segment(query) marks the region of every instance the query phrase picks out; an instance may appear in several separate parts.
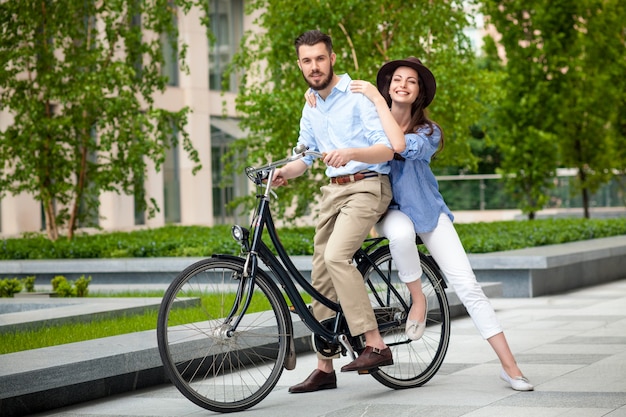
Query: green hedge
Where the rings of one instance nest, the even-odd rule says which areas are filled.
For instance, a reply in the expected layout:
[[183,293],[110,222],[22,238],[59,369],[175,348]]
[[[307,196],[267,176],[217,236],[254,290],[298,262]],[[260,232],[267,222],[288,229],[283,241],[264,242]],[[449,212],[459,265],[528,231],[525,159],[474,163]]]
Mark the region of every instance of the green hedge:
[[[217,253],[239,254],[239,246],[230,236],[230,226],[203,227],[199,226],[167,226],[161,228],[128,232],[101,233],[90,235],[77,235],[72,241],[62,238],[55,242],[51,242],[44,236],[37,234],[30,234],[20,238],[5,239],[0,242],[0,259],[6,260],[15,259],[121,258],[130,257],[202,257]],[[544,219],[529,221],[515,221],[456,224],[459,235],[468,253],[483,253],[515,249],[620,235],[626,235],[626,218],[613,218],[609,219]],[[314,227],[280,228],[279,233],[281,241],[292,255],[312,255]]]

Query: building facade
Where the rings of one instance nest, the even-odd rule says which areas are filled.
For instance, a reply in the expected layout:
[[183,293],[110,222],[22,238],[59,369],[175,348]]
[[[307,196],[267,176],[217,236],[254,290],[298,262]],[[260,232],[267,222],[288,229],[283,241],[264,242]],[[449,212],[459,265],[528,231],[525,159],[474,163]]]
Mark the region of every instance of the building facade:
[[[230,80],[230,91],[221,91],[221,84],[226,65],[236,51],[245,30],[252,28],[254,16],[244,14],[244,0],[208,0],[211,26],[215,39],[213,45],[208,41],[206,29],[201,23],[202,11],[194,8],[186,15],[178,13],[177,22],[180,39],[188,45],[187,62],[190,70],[188,75],[180,71],[174,59],[170,59],[162,70],[168,75],[169,85],[164,93],[155,98],[156,106],[167,110],[176,111],[187,105],[192,111],[188,118],[187,130],[202,163],[202,169],[193,176],[193,164],[180,146],[168,151],[165,162],[158,172],[154,167],[150,168],[145,180],[146,196],[156,202],[160,209],[152,219],[145,213],[136,212],[134,196],[107,192],[99,196],[100,204],[99,213],[93,217],[94,225],[106,230],[130,230],[137,227],[158,227],[167,224],[198,225],[212,225],[233,222],[235,216],[226,204],[235,196],[247,193],[247,183],[237,176],[225,179],[222,158],[230,142],[245,135],[239,128],[234,104],[237,86],[237,79]],[[28,232],[37,232],[45,229],[41,205],[31,194],[7,195],[0,202],[0,235],[13,236]],[[12,116],[6,111],[0,113],[0,130],[12,124]],[[166,52],[165,57],[172,56]]]

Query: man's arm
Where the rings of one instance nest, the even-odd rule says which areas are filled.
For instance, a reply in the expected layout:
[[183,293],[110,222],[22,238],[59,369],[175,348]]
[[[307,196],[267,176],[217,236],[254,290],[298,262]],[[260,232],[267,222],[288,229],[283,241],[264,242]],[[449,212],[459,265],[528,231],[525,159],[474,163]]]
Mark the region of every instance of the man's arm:
[[[400,153],[404,151],[406,147],[404,133],[396,121],[389,108],[386,101],[377,88],[368,82],[359,80],[353,80],[350,86],[352,92],[364,94],[375,106],[385,132],[395,152]],[[307,97],[307,100],[310,104],[310,100]]]
[[345,165],[352,160],[371,164],[375,164],[387,162],[393,158],[394,151],[385,145],[381,144],[376,144],[369,147],[361,148],[345,148],[333,150],[326,153],[323,161],[328,165],[337,168]]
[[279,186],[287,184],[287,180],[293,178],[297,177],[301,175],[305,172],[308,167],[304,161],[300,160],[289,162],[289,163],[275,170],[274,175],[272,181],[272,186]]

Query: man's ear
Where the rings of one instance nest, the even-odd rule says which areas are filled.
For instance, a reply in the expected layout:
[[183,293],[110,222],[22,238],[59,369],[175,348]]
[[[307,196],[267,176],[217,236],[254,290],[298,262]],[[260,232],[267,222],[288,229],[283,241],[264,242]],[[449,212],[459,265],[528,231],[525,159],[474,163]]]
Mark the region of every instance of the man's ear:
[[302,67],[299,58],[297,61],[297,64],[300,70],[302,71]]
[[336,55],[333,51],[333,53],[331,53],[330,58],[332,67],[333,65],[334,67],[336,60]]

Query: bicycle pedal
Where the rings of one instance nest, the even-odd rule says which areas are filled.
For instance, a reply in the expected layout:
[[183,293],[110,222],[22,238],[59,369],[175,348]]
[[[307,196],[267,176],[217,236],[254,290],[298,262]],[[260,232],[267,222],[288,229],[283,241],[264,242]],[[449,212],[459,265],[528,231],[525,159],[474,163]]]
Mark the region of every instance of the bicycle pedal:
[[366,370],[358,370],[358,374],[361,375],[366,375],[370,374],[370,370],[364,369]]

